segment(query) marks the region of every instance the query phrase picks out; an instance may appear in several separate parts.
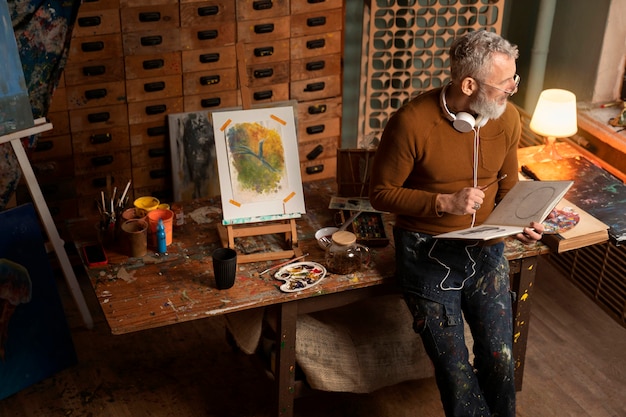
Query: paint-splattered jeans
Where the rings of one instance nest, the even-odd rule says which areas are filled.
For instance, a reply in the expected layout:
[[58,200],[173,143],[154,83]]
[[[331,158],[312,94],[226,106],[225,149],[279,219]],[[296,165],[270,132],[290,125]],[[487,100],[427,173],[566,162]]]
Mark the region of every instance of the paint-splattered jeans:
[[[420,335],[426,350],[434,365],[436,378],[446,416],[483,417],[515,417],[514,360],[512,356],[512,312],[508,262],[503,254],[503,243],[487,246],[468,246],[467,242],[437,240],[428,235],[395,228],[394,235],[396,250],[397,278],[404,293],[406,302],[414,318],[413,328]],[[470,365],[468,352],[465,342],[463,316],[467,322],[474,338],[474,363]]]

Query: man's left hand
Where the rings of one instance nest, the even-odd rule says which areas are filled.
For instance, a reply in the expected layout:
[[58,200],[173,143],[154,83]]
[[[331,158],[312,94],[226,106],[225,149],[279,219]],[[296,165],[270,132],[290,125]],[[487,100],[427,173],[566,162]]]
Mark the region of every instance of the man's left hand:
[[530,226],[525,228],[524,229],[523,233],[517,234],[515,237],[523,243],[526,244],[530,244],[534,243],[538,241],[542,238],[544,230],[543,224],[535,222],[532,222]]

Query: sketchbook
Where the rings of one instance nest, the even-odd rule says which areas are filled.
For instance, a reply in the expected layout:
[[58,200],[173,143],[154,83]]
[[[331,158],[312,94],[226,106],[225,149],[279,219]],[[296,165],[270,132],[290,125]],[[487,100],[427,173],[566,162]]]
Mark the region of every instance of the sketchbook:
[[573,185],[573,181],[519,181],[503,198],[483,224],[473,227],[441,234],[434,236],[436,238],[482,240],[486,240],[514,235],[520,233],[533,222],[541,223],[560,201],[568,190]]

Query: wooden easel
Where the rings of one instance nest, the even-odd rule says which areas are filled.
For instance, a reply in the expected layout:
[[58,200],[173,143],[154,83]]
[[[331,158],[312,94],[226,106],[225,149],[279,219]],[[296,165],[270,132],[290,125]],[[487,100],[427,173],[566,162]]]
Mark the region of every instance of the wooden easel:
[[[284,233],[286,243],[291,244],[291,249],[279,251],[264,252],[248,254],[238,254],[238,263],[246,263],[289,258],[302,255],[301,249],[297,247],[297,232],[295,218],[285,219],[268,221],[261,223],[235,224],[226,225],[220,224],[217,227],[221,242],[224,247],[235,249],[235,238]],[[250,91],[246,74],[246,65],[244,45],[241,41],[236,44],[238,63],[238,71],[243,109],[251,109]]]
[[223,246],[235,249],[235,238],[281,233],[285,233],[285,241],[291,244],[291,249],[279,251],[266,252],[247,254],[238,254],[238,263],[244,263],[255,262],[279,259],[284,259],[302,255],[302,251],[297,245],[297,235],[295,219],[291,219],[279,220],[245,225],[241,224],[227,225],[219,224],[217,228]]
[[52,129],[52,124],[46,122],[46,118],[40,118],[35,120],[34,126],[30,128],[8,134],[0,137],[0,143],[10,142],[12,146],[20,166],[36,209],[65,276],[66,281],[86,327],[89,329],[93,329],[93,320],[77,281],[75,274],[64,247],[64,242],[60,237],[38,183],[29,160],[20,139],[41,133]]

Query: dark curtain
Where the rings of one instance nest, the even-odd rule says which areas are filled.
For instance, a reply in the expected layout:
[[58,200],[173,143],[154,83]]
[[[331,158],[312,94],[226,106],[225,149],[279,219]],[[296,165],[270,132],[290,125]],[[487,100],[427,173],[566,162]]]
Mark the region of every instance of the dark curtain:
[[[9,9],[23,68],[26,84],[28,88],[34,118],[46,117],[52,95],[58,84],[65,62],[71,36],[71,32],[81,0],[8,0]],[[4,210],[11,197],[15,192],[21,173],[10,143],[0,144],[0,210]],[[34,146],[37,137],[25,138],[25,146]]]

